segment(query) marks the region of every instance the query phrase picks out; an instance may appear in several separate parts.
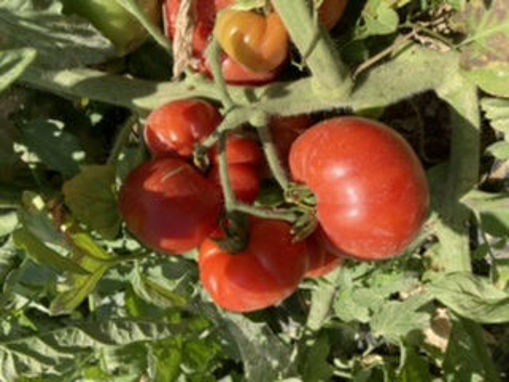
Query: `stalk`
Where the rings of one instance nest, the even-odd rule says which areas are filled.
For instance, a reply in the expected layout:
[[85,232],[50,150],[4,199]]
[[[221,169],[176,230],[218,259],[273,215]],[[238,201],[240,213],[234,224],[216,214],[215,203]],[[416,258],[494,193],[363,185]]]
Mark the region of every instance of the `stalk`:
[[308,0],[273,0],[272,2],[275,8],[282,19],[290,35],[292,41],[297,47],[307,64],[322,93],[325,94],[332,92],[332,96],[343,96],[349,94],[352,86],[352,82],[348,69],[341,59],[327,31],[314,21],[310,6]]

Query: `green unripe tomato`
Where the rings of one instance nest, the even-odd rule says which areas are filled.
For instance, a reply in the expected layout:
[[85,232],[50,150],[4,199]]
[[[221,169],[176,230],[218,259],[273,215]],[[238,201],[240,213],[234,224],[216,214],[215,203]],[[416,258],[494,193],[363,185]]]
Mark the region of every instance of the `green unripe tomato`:
[[[114,44],[120,54],[125,54],[133,50],[143,43],[147,36],[147,32],[139,22],[133,16],[114,0],[63,0],[65,12],[79,15],[87,19],[107,38]],[[154,22],[158,22],[160,13],[159,0],[137,0],[140,7]]]

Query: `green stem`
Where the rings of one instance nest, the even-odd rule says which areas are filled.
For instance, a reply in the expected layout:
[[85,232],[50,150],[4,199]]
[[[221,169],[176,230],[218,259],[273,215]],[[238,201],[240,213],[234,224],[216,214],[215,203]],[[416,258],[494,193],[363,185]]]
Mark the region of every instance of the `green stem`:
[[285,221],[289,223],[294,223],[296,219],[297,215],[292,212],[280,210],[266,209],[252,206],[242,203],[236,203],[233,208],[237,211],[247,213],[247,214],[265,219],[269,219],[280,220]]
[[[350,93],[352,82],[348,69],[341,59],[329,35],[322,26],[317,34],[317,26],[313,19],[312,11],[307,0],[273,0],[272,2],[278,13],[281,17],[290,35],[293,42],[297,47],[303,56],[305,55],[306,62],[320,88],[336,96],[346,95]],[[309,48],[312,43],[313,45],[312,49]]]
[[313,291],[311,297],[311,305],[306,324],[307,327],[313,331],[319,330],[323,325],[326,320],[331,308],[336,291],[336,286],[340,276],[341,268],[337,268],[336,270],[325,276],[325,280],[328,284],[321,287]]
[[226,146],[227,132],[221,132],[219,137],[218,144],[219,166],[219,171],[221,186],[225,202],[225,208],[228,213],[232,213],[235,209],[236,204],[235,195],[232,189],[229,173],[228,161],[226,153]]
[[275,145],[268,125],[265,125],[258,127],[258,133],[263,146],[263,149],[270,169],[275,178],[283,190],[286,191],[288,188],[289,181],[285,170],[282,166],[278,154],[277,149]]
[[221,48],[215,37],[213,38],[207,49],[206,53],[208,61],[211,67],[212,74],[216,85],[220,92],[222,100],[223,105],[227,111],[231,109],[236,106],[228,91],[227,85],[224,79],[222,70],[221,57]]

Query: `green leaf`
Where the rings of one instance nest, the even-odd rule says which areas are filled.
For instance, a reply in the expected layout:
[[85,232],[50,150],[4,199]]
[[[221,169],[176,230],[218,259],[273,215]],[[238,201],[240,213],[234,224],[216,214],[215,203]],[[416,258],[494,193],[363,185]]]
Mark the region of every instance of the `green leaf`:
[[404,364],[398,376],[398,382],[430,382],[433,380],[430,373],[428,363],[412,348],[408,347],[405,351],[406,355]]
[[32,48],[25,48],[23,49],[15,49],[4,51],[0,51],[0,93],[3,91],[20,76],[33,61],[36,56],[36,51]]
[[51,169],[61,172],[65,177],[71,177],[79,172],[79,165],[85,158],[85,153],[79,144],[77,138],[65,131],[63,123],[58,121],[50,120],[45,121],[41,120],[36,120],[29,123],[22,127],[22,140],[31,152],[35,153],[40,160]]
[[23,376],[54,375],[60,375],[70,368],[78,368],[77,361],[83,357],[92,356],[98,351],[112,349],[119,346],[126,346],[144,341],[155,341],[171,337],[186,330],[186,327],[163,323],[132,320],[124,317],[116,319],[102,319],[98,321],[74,321],[68,326],[63,325],[27,335],[7,336],[0,336],[0,366],[0,381],[16,381]]
[[395,32],[399,23],[399,17],[396,11],[392,9],[390,4],[383,0],[368,0],[362,13],[362,17],[365,23],[358,28],[356,38],[359,39],[363,39],[370,36],[391,34],[391,33]]
[[301,358],[299,364],[300,377],[305,381],[313,382],[330,381],[333,375],[334,369],[327,361],[331,347],[330,345],[328,336],[324,334],[318,336],[312,343],[299,352]]
[[94,165],[84,167],[81,173],[72,179],[66,182],[63,187],[65,202],[77,219],[98,232],[106,239],[114,239],[117,235],[119,231],[121,222],[118,210],[115,189],[115,167],[108,165]]
[[490,121],[492,128],[497,131],[504,134],[506,136],[506,140],[509,136],[509,100],[505,99],[491,98],[486,98],[482,100],[481,105],[486,114],[486,116]]
[[[16,261],[19,255],[18,251],[12,242],[12,240],[8,240],[5,244],[0,247],[0,284],[4,285],[3,284],[6,277],[16,266],[17,261]],[[5,284],[4,286],[4,293],[5,291]]]
[[485,231],[493,235],[503,237],[509,234],[509,194],[501,193],[494,194],[481,191],[474,190],[464,196],[463,201],[477,216],[481,218],[481,223]]
[[18,216],[16,212],[17,211],[9,210],[0,210],[0,237],[7,235],[13,232],[18,224]]
[[426,293],[422,293],[417,295],[413,295],[403,302],[391,301],[385,303],[372,317],[370,323],[373,334],[383,336],[394,343],[398,343],[401,339],[406,337],[409,333],[415,330],[423,330],[429,326],[430,322],[430,315],[425,312],[417,312],[420,308],[431,300],[431,296]]
[[490,354],[484,350],[484,345],[482,336],[476,336],[476,330],[471,326],[476,324],[470,321],[461,319],[455,321],[449,338],[448,345],[443,364],[444,380],[448,382],[458,382],[469,381],[473,382],[500,381],[499,372],[494,367]]
[[505,141],[501,141],[493,144],[488,147],[486,151],[498,159],[503,160],[508,160],[509,158],[509,142]]
[[13,237],[14,242],[18,248],[23,249],[27,254],[30,257],[37,262],[41,264],[50,266],[60,271],[67,271],[78,274],[86,275],[90,273],[71,260],[59,254],[45,245],[35,236],[25,229],[19,229],[14,232]]
[[65,68],[82,66],[104,62],[115,55],[114,49],[111,43],[99,33],[87,22],[78,18],[70,18],[62,15],[62,4],[57,1],[19,0],[0,1],[0,34],[2,38],[0,42],[0,49],[27,48],[37,51],[36,63],[47,68]]
[[102,248],[87,234],[83,233],[72,235],[72,240],[75,246],[75,250],[72,256],[72,260],[91,273],[87,276],[69,275],[66,281],[66,290],[57,295],[55,299],[51,302],[50,309],[51,314],[56,315],[68,314],[80,305],[95,289],[97,285],[112,264],[113,256],[109,254]]
[[509,97],[509,88],[506,84],[509,80],[509,0],[494,0],[489,9],[485,9],[484,2],[477,0],[469,3],[464,12],[456,17],[456,28],[469,32],[469,37],[461,44],[466,45],[461,58],[461,65],[466,71],[466,76],[472,80],[485,91],[491,94],[502,97]]
[[434,282],[429,286],[429,290],[435,298],[461,316],[475,321],[481,323],[502,323],[509,322],[509,294],[498,289],[486,279],[471,274],[466,272],[457,272],[446,275]]

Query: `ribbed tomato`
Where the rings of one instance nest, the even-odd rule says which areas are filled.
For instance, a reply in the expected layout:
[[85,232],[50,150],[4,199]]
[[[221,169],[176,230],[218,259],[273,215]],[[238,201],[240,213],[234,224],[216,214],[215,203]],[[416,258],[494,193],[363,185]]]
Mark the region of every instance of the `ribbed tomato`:
[[296,181],[305,183],[315,193],[317,200],[317,218],[331,242],[341,251],[353,257],[368,260],[379,260],[392,257],[404,251],[420,230],[427,216],[429,205],[429,193],[426,175],[415,153],[402,137],[392,129],[378,122],[354,117],[341,117],[322,122],[310,128],[299,137],[291,147],[290,158],[291,173]]
[[327,239],[323,237],[324,233],[320,227],[311,236],[306,239],[306,246],[309,259],[308,260],[309,264],[308,269],[305,275],[306,278],[319,278],[331,272],[341,265],[343,261],[343,257],[332,253],[325,242]]
[[259,310],[278,304],[294,292],[302,279],[307,267],[307,257],[305,243],[294,243],[291,233],[291,227],[286,223],[279,221],[260,219],[252,219],[249,234],[249,245],[241,253],[231,254],[221,249],[215,240],[207,239],[201,247],[199,261],[200,276],[205,288],[217,305],[234,312],[247,312]]
[[217,228],[221,207],[221,197],[215,186],[190,165],[178,158],[164,158],[146,162],[129,174],[120,192],[120,210],[129,231],[147,246],[163,253],[178,254],[188,251],[200,245],[205,238]]
[[174,153],[187,158],[192,156],[195,146],[211,134],[217,127],[220,123],[222,118],[217,109],[206,101],[195,99],[188,99],[168,103],[153,111],[148,118],[144,134],[145,141],[149,150],[155,157],[159,157]]

